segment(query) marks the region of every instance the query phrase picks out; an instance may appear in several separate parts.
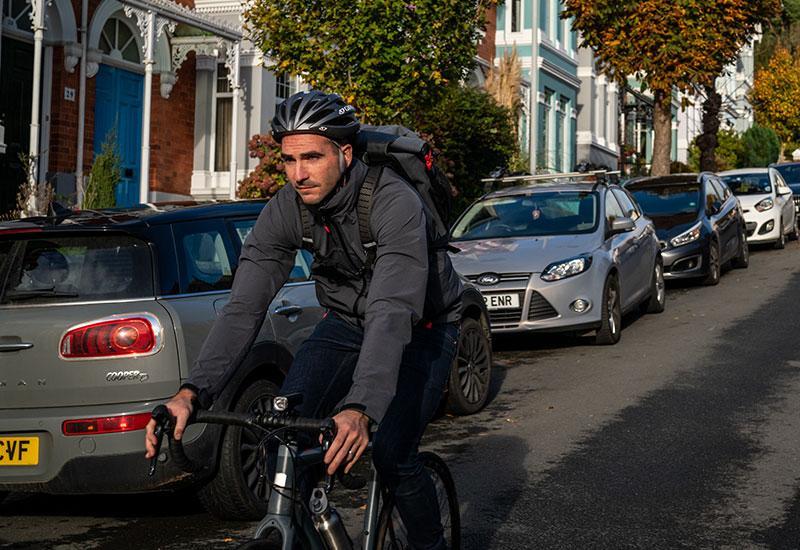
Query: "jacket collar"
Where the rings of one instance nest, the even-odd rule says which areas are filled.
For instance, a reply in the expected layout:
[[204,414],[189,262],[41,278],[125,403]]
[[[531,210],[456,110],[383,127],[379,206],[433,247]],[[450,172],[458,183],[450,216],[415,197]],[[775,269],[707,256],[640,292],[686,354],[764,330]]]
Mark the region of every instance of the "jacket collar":
[[330,216],[334,216],[354,209],[356,204],[360,187],[366,175],[368,168],[362,161],[354,158],[347,173],[346,172],[344,182],[328,196],[318,205],[308,207],[311,212],[318,212]]

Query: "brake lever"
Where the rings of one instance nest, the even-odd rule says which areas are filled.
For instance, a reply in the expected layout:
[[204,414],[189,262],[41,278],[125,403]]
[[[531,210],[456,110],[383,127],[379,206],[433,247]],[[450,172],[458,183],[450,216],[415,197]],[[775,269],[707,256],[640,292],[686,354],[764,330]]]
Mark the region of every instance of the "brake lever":
[[166,406],[162,404],[155,407],[152,413],[152,417],[156,422],[156,427],[154,432],[157,439],[154,455],[150,462],[148,476],[151,477],[155,474],[159,455],[165,433],[171,422],[171,416]]

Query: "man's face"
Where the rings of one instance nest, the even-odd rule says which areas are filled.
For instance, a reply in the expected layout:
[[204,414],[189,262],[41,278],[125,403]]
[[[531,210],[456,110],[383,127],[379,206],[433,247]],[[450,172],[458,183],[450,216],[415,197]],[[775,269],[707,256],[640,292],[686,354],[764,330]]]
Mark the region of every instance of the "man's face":
[[[281,140],[281,153],[287,178],[298,193],[304,203],[312,205],[320,203],[336,186],[342,174],[343,168],[340,164],[339,155],[339,150],[335,144],[327,138],[313,134],[295,134],[286,136]],[[348,145],[342,145],[341,150],[344,156],[344,165],[348,166],[352,158],[352,147]]]

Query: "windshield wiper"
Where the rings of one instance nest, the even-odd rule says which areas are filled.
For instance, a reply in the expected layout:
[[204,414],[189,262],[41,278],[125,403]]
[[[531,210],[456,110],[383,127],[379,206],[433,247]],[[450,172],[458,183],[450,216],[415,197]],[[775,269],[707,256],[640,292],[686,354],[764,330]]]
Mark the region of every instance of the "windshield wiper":
[[48,288],[44,289],[36,289],[17,292],[13,291],[7,292],[3,295],[4,301],[22,301],[42,297],[61,297],[65,298],[78,297],[80,294],[73,292],[59,291],[52,288]]

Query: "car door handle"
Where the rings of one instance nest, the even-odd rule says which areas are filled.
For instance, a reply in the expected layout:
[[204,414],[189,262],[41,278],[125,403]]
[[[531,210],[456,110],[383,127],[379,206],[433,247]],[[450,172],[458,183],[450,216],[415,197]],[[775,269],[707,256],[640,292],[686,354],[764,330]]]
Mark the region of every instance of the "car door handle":
[[274,313],[280,315],[287,316],[287,317],[301,313],[303,310],[303,308],[297,305],[283,305],[285,306],[280,306],[275,309]]
[[34,346],[33,343],[21,342],[20,343],[4,344],[0,344],[0,352],[9,352],[25,350],[30,349]]

